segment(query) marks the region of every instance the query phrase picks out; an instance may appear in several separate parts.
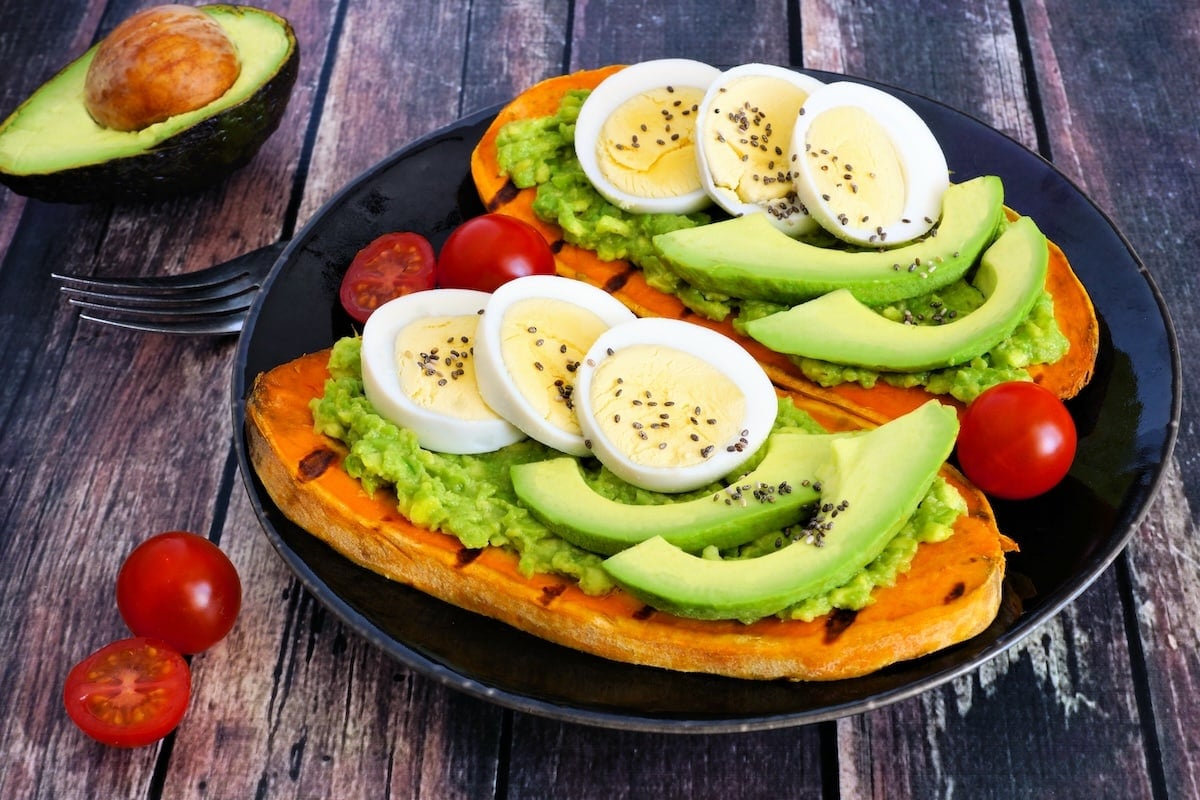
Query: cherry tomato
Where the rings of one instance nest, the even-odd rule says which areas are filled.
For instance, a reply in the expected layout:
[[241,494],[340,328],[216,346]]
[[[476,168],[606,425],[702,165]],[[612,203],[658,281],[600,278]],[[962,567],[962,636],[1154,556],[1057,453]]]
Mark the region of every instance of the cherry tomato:
[[967,408],[962,418],[957,443],[958,461],[965,475],[987,494],[1006,499],[1026,499],[1044,493],[1059,483],[1069,470],[1076,451],[1077,434],[1073,420],[1063,403],[1049,390],[1030,382],[1008,382],[991,387],[980,394]]
[[342,280],[339,295],[342,306],[351,317],[361,323],[379,306],[395,297],[435,287],[436,258],[432,246],[426,238],[414,232],[398,232],[381,235],[357,253]]
[[240,609],[241,585],[236,569],[225,554],[205,537],[181,531],[173,531],[157,535],[143,542],[128,555],[118,574],[116,592],[118,610],[134,635],[159,638],[183,654],[199,653],[217,643],[230,631]]
[[536,274],[554,274],[556,270],[554,256],[544,237],[532,226],[521,220],[498,213],[491,213],[469,219],[457,227],[445,241],[438,258],[438,285],[444,288],[460,288],[491,292],[511,279]]
[[164,642],[147,637],[138,637],[113,642],[88,656],[73,667],[66,678],[63,697],[67,714],[83,732],[99,742],[116,747],[140,747],[159,740],[176,728],[187,710],[191,688],[190,670],[182,655]]

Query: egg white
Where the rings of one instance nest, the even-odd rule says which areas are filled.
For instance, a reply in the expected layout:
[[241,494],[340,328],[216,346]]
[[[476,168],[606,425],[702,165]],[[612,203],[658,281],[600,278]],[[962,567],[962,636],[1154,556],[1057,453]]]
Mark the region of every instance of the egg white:
[[[725,71],[710,85],[700,106],[697,123],[696,151],[701,178],[708,193],[721,208],[735,216],[761,212],[778,228],[793,237],[814,231],[818,226],[795,194],[792,166],[792,132],[797,116],[798,104],[783,118],[768,119],[771,129],[768,135],[764,128],[764,120],[754,112],[768,104],[771,98],[746,96],[746,82],[758,78],[767,79],[760,88],[771,92],[782,82],[802,94],[801,103],[825,84],[820,80],[796,71],[773,65],[753,63],[736,66]],[[751,169],[739,170],[738,179],[742,181],[779,181],[787,186],[786,195],[770,200],[747,201],[712,160],[710,148],[715,148],[729,157],[740,153],[744,162],[752,164],[747,154],[750,149],[761,145],[768,148],[775,170],[761,176],[751,176]],[[724,123],[731,114],[746,114],[746,136],[735,140],[715,129],[719,123]],[[744,109],[731,101],[736,96],[751,104],[751,109]]]
[[[526,438],[524,433],[497,414],[477,419],[466,419],[445,409],[421,405],[403,390],[398,372],[395,349],[397,338],[406,327],[432,317],[477,315],[491,298],[488,293],[462,289],[433,289],[401,296],[380,306],[369,317],[362,332],[361,359],[364,393],[376,410],[387,419],[412,431],[423,448],[437,452],[455,454],[470,454],[490,452]],[[478,392],[475,382],[467,375],[471,384],[458,387],[462,391]],[[431,345],[448,352],[454,346],[431,341]]]
[[[949,184],[949,172],[943,151],[931,130],[915,111],[900,99],[882,90],[852,82],[843,81],[828,84],[812,94],[803,106],[793,131],[792,148],[797,157],[793,170],[797,195],[816,221],[836,237],[855,244],[887,247],[905,243],[927,233],[940,217],[943,195]],[[856,193],[873,190],[869,182],[879,180],[865,164],[851,165],[852,170],[843,172],[846,160],[830,163],[835,153],[825,152],[810,140],[810,130],[825,114],[846,108],[859,110],[867,115],[866,124],[856,128],[848,148],[863,144],[867,139],[863,132],[868,126],[881,128],[898,162],[900,176],[887,184],[902,193],[902,209],[891,219],[865,219],[842,215],[844,206],[822,190],[821,181],[834,173],[845,182],[835,191]],[[879,162],[887,166],[890,154]]]
[[[566,355],[550,345],[546,349],[544,371],[530,372],[526,363],[512,364],[506,354],[505,338],[511,331],[505,320],[506,314],[517,304],[527,300],[557,304],[557,310],[579,318],[589,313],[598,318],[600,330],[635,319],[633,312],[604,290],[573,279],[552,275],[533,275],[515,279],[500,286],[492,295],[480,319],[475,338],[477,379],[482,396],[491,407],[530,437],[562,452],[577,456],[586,455],[588,450],[573,414],[567,414],[567,424],[561,424],[546,411],[546,398],[553,397],[556,403],[564,393],[571,399],[561,399],[568,411],[575,398],[576,371],[562,372],[565,361],[581,361],[592,340],[572,345]],[[535,335],[551,342],[572,338],[572,332],[546,329],[544,325]],[[564,387],[553,386],[556,375],[568,384]]]
[[[733,474],[762,445],[772,429],[778,412],[778,399],[770,379],[759,364],[744,348],[723,334],[696,324],[668,318],[642,318],[611,328],[597,339],[580,369],[576,385],[576,412],[591,452],[616,475],[630,484],[654,491],[675,493],[696,489]],[[634,346],[639,357],[650,352],[643,345],[658,345],[688,354],[720,372],[741,391],[744,407],[729,439],[714,444],[711,455],[688,464],[652,465],[632,455],[616,436],[610,436],[599,415],[612,413],[611,407],[602,411],[595,395],[602,393],[612,394],[611,387],[598,385],[596,375],[607,360]],[[693,411],[683,390],[672,386],[672,377],[661,362],[654,361],[642,364],[649,374],[659,374],[653,385],[638,386],[623,381],[620,388],[634,406],[643,407],[640,398],[647,392],[666,401],[656,409],[671,413],[668,421],[685,431]],[[704,417],[721,415],[722,409],[705,408],[698,416],[701,427],[706,423]]]
[[[672,196],[656,197],[633,194],[614,185],[603,173],[597,151],[605,122],[624,102],[641,94],[668,86],[694,88],[703,91],[720,75],[720,70],[708,64],[688,59],[659,59],[630,65],[609,76],[592,90],[580,109],[575,128],[575,151],[585,175],[601,195],[619,208],[638,213],[668,213],[685,214],[705,208],[711,204],[711,198],[702,186],[692,191]],[[678,116],[678,125],[691,127],[696,117],[689,112],[687,116]]]

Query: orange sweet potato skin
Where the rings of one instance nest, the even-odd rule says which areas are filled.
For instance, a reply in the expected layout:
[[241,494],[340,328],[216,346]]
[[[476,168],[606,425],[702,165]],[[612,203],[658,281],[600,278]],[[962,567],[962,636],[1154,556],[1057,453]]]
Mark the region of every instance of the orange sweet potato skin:
[[[796,365],[786,356],[771,351],[759,343],[734,331],[730,322],[713,322],[692,313],[675,297],[650,288],[639,269],[624,261],[605,262],[592,252],[563,241],[561,228],[538,218],[532,209],[536,188],[518,190],[499,166],[496,141],[499,131],[510,121],[554,114],[565,91],[592,88],[621,67],[617,65],[547,79],[523,92],[501,111],[481,139],[473,153],[471,167],[477,190],[487,210],[516,216],[536,226],[557,252],[558,273],[606,288],[639,315],[682,318],[719,330],[739,342],[760,362],[776,384],[794,393],[874,412],[878,419],[895,418],[923,404],[932,396],[920,387],[898,388],[879,382],[868,390],[854,383],[825,388],[803,376]],[[1056,319],[1070,341],[1070,353],[1056,364],[1029,367],[1031,377],[1065,399],[1075,396],[1091,378],[1099,343],[1099,326],[1092,302],[1061,250],[1051,242],[1047,287],[1054,298]],[[957,403],[952,398],[940,397],[946,403]]]
[[[559,644],[614,660],[683,671],[696,671],[749,679],[829,680],[859,676],[960,643],[987,628],[999,610],[1006,552],[1013,544],[999,533],[987,499],[948,466],[943,473],[966,497],[969,508],[946,543],[921,545],[910,570],[892,586],[877,590],[874,603],[859,612],[840,612],[809,622],[769,619],[750,624],[689,620],[654,611],[619,589],[602,596],[588,596],[568,581],[549,575],[522,576],[515,555],[500,549],[467,550],[452,536],[420,529],[402,517],[385,491],[370,497],[340,466],[345,452],[339,443],[314,432],[308,401],[322,394],[328,353],[322,352],[298,358],[257,377],[247,402],[247,436],[251,461],[269,495],[285,515],[356,563],[463,608],[480,613]],[[800,395],[795,401],[832,431],[871,425],[869,418]]]

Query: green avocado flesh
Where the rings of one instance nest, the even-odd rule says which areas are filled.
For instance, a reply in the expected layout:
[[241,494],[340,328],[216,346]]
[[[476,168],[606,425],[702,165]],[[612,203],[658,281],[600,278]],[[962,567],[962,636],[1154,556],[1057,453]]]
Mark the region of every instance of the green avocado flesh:
[[964,363],[986,352],[1010,335],[1021,321],[1027,317],[1043,291],[1048,263],[1048,251],[1045,237],[1029,217],[1021,217],[1007,227],[983,255],[973,283],[985,300],[968,315],[937,325],[917,325],[888,319],[855,299],[849,291],[839,290],[784,311],[747,322],[745,332],[776,352],[875,369],[902,372],[944,368]]
[[997,176],[983,176],[950,186],[944,194],[942,218],[933,235],[894,249],[850,250],[818,246],[790,238],[767,221],[763,215],[755,214],[655,236],[653,245],[670,268],[694,287],[747,299],[794,304],[844,287],[864,303],[876,305],[924,294],[961,279],[993,237],[1003,217],[1003,186]]
[[[724,489],[718,484],[684,495],[664,495],[642,490],[625,483],[591,459],[565,459],[562,454],[529,439],[490,453],[475,455],[442,455],[419,448],[415,434],[382,418],[363,394],[359,338],[347,337],[335,343],[328,364],[330,375],[322,396],[311,403],[315,430],[344,443],[348,450],[342,467],[370,493],[386,490],[393,493],[399,513],[421,527],[455,536],[466,548],[500,547],[516,554],[522,574],[556,575],[575,584],[586,594],[598,595],[614,589],[615,582],[603,565],[605,555],[579,546],[550,530],[519,497],[511,476],[525,467],[563,459],[574,463],[573,471],[597,495],[623,507],[685,505],[698,500],[713,506],[712,496]],[[814,619],[836,608],[857,609],[869,604],[874,588],[892,583],[907,568],[920,543],[946,539],[966,505],[953,487],[938,477],[905,527],[869,565],[829,592],[809,597],[779,614],[786,619]],[[770,441],[806,437],[825,438],[829,435],[789,400],[783,399]],[[746,544],[726,549],[704,548],[705,557],[742,559],[773,552],[787,540],[793,522],[765,532]],[[780,474],[766,461],[771,452],[765,448],[747,464],[747,471],[781,481],[808,470],[790,467]],[[549,493],[574,491],[570,485],[550,481]],[[722,498],[720,515],[728,514]],[[791,454],[780,448],[775,457]],[[802,519],[809,519],[811,503]]]
[[216,5],[199,7],[222,26],[238,49],[242,69],[232,88],[208,105],[129,133],[105,128],[93,121],[84,104],[84,83],[98,44],[46,82],[0,125],[0,181],[19,193],[53,202],[82,202],[149,199],[189,191],[213,183],[247,162],[277,127],[285,109],[298,73],[299,54],[294,32],[285,20],[264,10],[244,6]]
[[793,432],[775,432],[766,440],[764,457],[756,468],[723,488],[690,501],[652,505],[623,503],[607,498],[587,486],[576,459],[564,458],[514,466],[511,475],[517,496],[552,532],[594,553],[613,554],[656,535],[690,553],[712,546],[723,549],[744,544],[762,534],[795,524],[819,495],[812,487],[816,469],[829,459],[831,442],[841,434],[816,435]]
[[652,606],[682,616],[703,619],[736,619],[748,621],[779,613],[783,609],[844,584],[879,555],[915,511],[953,448],[958,429],[957,414],[952,408],[934,400],[874,430],[832,441],[830,459],[817,473],[821,483],[821,513],[805,527],[807,534],[771,553],[754,558],[718,560],[695,556],[657,536],[607,558],[603,564],[617,583]]

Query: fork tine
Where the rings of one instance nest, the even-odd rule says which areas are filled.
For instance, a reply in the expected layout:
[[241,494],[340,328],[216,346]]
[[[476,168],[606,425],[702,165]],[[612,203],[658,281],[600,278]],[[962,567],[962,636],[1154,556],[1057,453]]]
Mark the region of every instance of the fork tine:
[[194,289],[217,286],[241,279],[257,285],[268,272],[278,256],[288,244],[287,240],[274,243],[236,257],[225,262],[203,269],[176,275],[126,278],[101,278],[68,273],[52,273],[53,278],[63,284],[63,289],[113,294],[134,293],[143,296],[149,293],[189,292]]
[[216,294],[206,291],[203,296],[196,297],[190,296],[154,297],[144,298],[128,295],[107,295],[95,293],[71,297],[67,300],[71,305],[95,311],[114,313],[132,317],[144,317],[148,319],[161,319],[190,316],[211,316],[215,314],[234,313],[248,310],[255,295],[253,286],[230,295]]
[[133,330],[178,334],[232,334],[240,331],[246,315],[263,280],[287,242],[279,242],[243,255],[219,265],[184,275],[120,279],[95,279],[74,275],[54,275],[65,284],[60,287],[71,305],[84,309],[79,318]]
[[152,308],[174,308],[239,296],[256,291],[261,281],[257,276],[242,274],[219,283],[201,283],[188,288],[176,287],[169,290],[162,288],[143,289],[141,293],[134,293],[134,287],[127,283],[117,288],[110,286],[79,286],[65,285],[59,288],[71,304],[95,307]]
[[121,320],[94,316],[86,313],[80,313],[80,319],[125,329],[146,332],[185,335],[218,335],[237,334],[242,328],[244,321],[244,314],[225,315],[208,319],[163,321],[152,322]]

